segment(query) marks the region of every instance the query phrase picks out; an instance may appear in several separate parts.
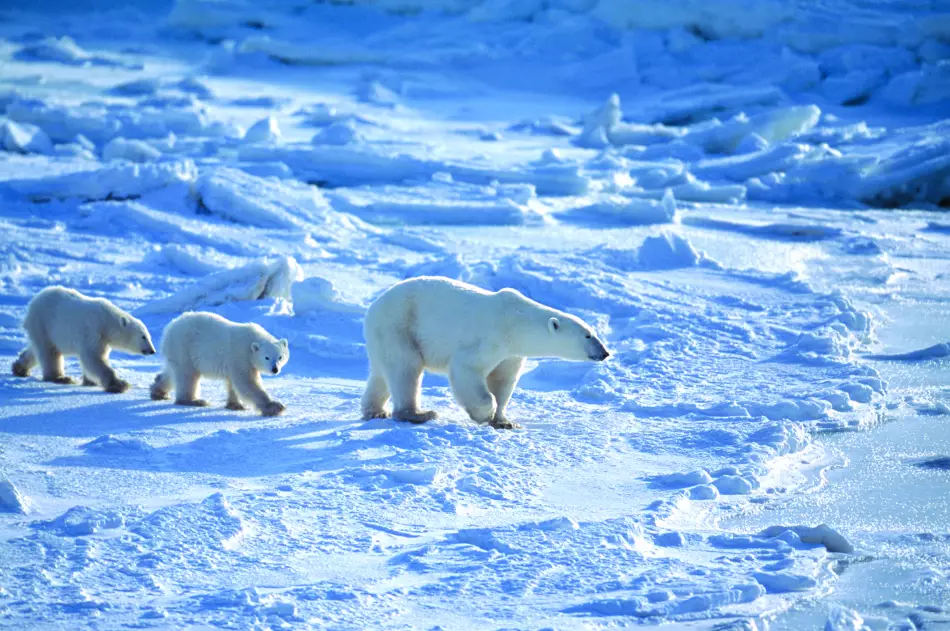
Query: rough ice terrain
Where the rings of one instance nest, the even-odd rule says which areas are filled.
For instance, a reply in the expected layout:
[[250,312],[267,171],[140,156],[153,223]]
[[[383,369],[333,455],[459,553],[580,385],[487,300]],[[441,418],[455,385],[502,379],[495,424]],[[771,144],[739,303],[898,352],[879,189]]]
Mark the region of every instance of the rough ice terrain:
[[[0,629],[597,629],[656,625],[684,629],[950,629],[950,445],[947,441],[950,272],[950,53],[950,7],[927,1],[376,0],[347,4],[266,0],[147,0],[117,9],[93,0],[0,8]],[[361,320],[373,297],[399,279],[444,275],[493,290],[509,287],[591,322],[614,355],[602,364],[530,360],[508,411],[518,432],[472,424],[438,375],[424,378],[423,398],[441,417],[422,426],[358,418],[367,368]],[[290,339],[291,362],[265,387],[289,409],[278,419],[225,410],[225,386],[206,381],[210,409],[182,408],[147,398],[162,358],[113,354],[113,364],[134,386],[125,395],[13,377],[8,368],[27,340],[20,324],[30,297],[52,283],[108,298],[146,322],[158,347],[163,326],[184,310],[209,310]]]

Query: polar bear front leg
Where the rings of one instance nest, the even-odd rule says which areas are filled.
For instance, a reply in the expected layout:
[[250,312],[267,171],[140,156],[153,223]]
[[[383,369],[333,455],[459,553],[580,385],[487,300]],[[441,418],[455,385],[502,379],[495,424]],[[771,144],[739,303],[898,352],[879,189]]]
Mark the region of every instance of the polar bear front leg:
[[284,405],[272,399],[264,389],[259,375],[256,371],[252,373],[240,373],[232,374],[229,381],[240,398],[251,402],[259,409],[263,416],[278,416],[286,409]]
[[109,393],[121,393],[126,391],[131,387],[129,383],[119,378],[106,361],[108,347],[99,347],[82,352],[79,357],[82,369],[84,375],[99,383]]
[[456,400],[465,410],[473,420],[479,423],[491,423],[495,417],[496,401],[488,387],[485,374],[474,368],[465,356],[456,356],[450,364],[449,379],[452,392]]
[[520,376],[524,361],[522,357],[514,357],[502,362],[491,371],[486,379],[488,388],[496,400],[496,408],[490,425],[500,429],[512,429],[520,427],[506,418],[505,410]]

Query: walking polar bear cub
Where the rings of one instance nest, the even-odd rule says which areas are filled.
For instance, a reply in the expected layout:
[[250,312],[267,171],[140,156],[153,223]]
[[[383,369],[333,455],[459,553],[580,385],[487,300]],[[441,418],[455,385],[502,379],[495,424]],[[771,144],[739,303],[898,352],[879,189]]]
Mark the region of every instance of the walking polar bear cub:
[[425,369],[448,375],[453,396],[474,421],[498,428],[517,427],[505,417],[505,410],[519,377],[525,357],[551,357],[579,361],[604,361],[610,354],[590,327],[576,317],[533,301],[511,288],[492,293],[467,284],[440,277],[420,277],[398,283],[379,296],[369,308],[364,323],[364,332],[371,373],[361,403],[363,419],[388,417],[385,406],[391,395],[393,403],[392,417],[419,423],[437,418],[435,411],[423,411],[419,407],[422,374]]
[[107,361],[112,348],[135,354],[152,355],[155,351],[148,331],[143,323],[105,299],[88,297],[75,290],[59,286],[51,286],[40,291],[29,303],[23,325],[29,337],[29,347],[23,350],[13,365],[13,375],[26,378],[38,362],[41,367],[44,381],[65,384],[75,383],[64,371],[64,355],[79,356],[83,375],[82,384],[86,386],[100,385],[109,393],[122,393],[129,389],[130,383],[119,378]]
[[199,383],[201,376],[226,380],[228,393],[226,408],[233,410],[245,410],[241,400],[250,402],[258,408],[264,416],[277,416],[285,410],[285,405],[272,399],[264,389],[260,377],[261,373],[277,375],[290,358],[287,339],[277,340],[257,324],[237,324],[213,313],[196,312],[183,314],[168,324],[164,331],[160,349],[165,359],[165,368],[156,378],[151,389],[151,399],[156,400],[167,399],[173,387],[176,395],[175,404],[207,407],[208,402],[199,398]]

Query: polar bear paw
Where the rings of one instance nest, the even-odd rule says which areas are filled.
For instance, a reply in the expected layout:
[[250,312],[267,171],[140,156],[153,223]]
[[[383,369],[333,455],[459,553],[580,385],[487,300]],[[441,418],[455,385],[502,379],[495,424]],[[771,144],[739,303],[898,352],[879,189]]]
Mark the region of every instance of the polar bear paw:
[[499,418],[496,418],[489,422],[490,426],[496,429],[520,429],[522,426],[503,417]]
[[74,379],[68,376],[59,376],[43,379],[45,381],[57,384],[66,385],[72,385],[76,383]]
[[130,383],[124,380],[120,379],[115,379],[106,386],[105,391],[109,393],[123,393],[130,389]]
[[13,363],[12,370],[12,374],[17,377],[28,377],[30,373],[30,369],[22,362],[18,359]]
[[209,406],[209,401],[202,399],[194,399],[190,400],[186,399],[176,399],[175,404],[184,406],[201,407],[205,407]]
[[228,401],[225,406],[227,410],[238,411],[245,411],[246,407],[238,401]]
[[262,415],[266,417],[273,417],[281,415],[285,411],[286,407],[281,403],[277,401],[271,401],[264,406],[261,410]]
[[426,411],[418,410],[403,410],[392,413],[395,420],[419,424],[434,420],[439,417],[435,411],[430,410]]

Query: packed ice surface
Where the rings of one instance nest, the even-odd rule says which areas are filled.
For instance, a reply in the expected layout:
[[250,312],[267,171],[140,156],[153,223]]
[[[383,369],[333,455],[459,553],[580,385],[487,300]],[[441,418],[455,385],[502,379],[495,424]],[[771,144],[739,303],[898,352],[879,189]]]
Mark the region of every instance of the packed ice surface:
[[[289,409],[277,420],[224,410],[224,386],[204,384],[212,409],[181,409],[146,396],[162,360],[114,354],[113,364],[135,387],[123,396],[3,376],[0,390],[0,627],[20,629],[149,628],[611,628],[632,624],[725,629],[795,628],[807,603],[820,603],[803,624],[836,629],[939,625],[945,591],[915,583],[880,595],[897,603],[884,613],[856,592],[867,553],[884,576],[891,548],[921,560],[904,572],[934,579],[949,574],[944,503],[922,492],[948,482],[945,447],[892,459],[894,495],[927,508],[904,510],[894,529],[845,518],[850,498],[827,485],[828,470],[849,471],[853,457],[832,442],[844,430],[900,444],[903,418],[938,420],[950,412],[940,367],[947,356],[950,223],[936,214],[950,201],[950,13],[933,3],[558,0],[382,0],[348,5],[262,1],[157,0],[94,13],[56,1],[44,11],[3,7],[0,32],[0,362],[8,366],[27,342],[19,323],[33,293],[56,282],[114,301],[144,320],[158,345],[163,327],[183,310],[209,310],[289,339],[292,360],[266,388]],[[493,291],[508,287],[590,322],[613,353],[605,364],[530,360],[508,411],[525,429],[506,433],[473,424],[455,403],[445,378],[426,376],[422,396],[441,418],[420,427],[358,417],[367,368],[361,321],[374,296],[396,281],[421,275],[446,275]],[[836,510],[788,510],[826,497]]]

